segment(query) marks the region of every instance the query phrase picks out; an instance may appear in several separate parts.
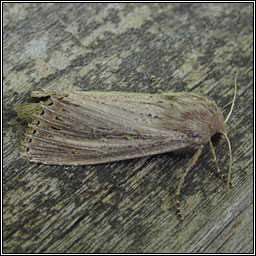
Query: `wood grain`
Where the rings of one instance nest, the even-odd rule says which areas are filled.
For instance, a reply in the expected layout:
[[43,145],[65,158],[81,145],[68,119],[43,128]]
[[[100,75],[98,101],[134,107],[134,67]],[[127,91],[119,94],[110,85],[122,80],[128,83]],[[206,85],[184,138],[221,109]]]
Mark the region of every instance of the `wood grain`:
[[[3,64],[4,81],[3,88],[3,253],[253,253],[253,3],[157,4],[42,3],[4,3]],[[228,123],[228,134],[231,141],[233,155],[232,182],[236,185],[227,196],[225,183],[217,178],[206,147],[197,164],[187,176],[181,194],[181,202],[185,219],[181,224],[176,218],[174,194],[179,179],[191,155],[179,156],[168,154],[93,166],[69,167],[31,164],[19,157],[20,142],[24,139],[25,126],[14,112],[20,104],[28,101],[31,91],[39,89],[120,91],[154,93],[154,87],[149,79],[151,75],[155,75],[163,91],[187,91],[202,95],[214,100],[222,108],[232,100],[235,70],[238,69],[238,93],[234,111]],[[218,144],[215,148],[221,169],[226,172],[228,168],[228,150],[226,144]]]

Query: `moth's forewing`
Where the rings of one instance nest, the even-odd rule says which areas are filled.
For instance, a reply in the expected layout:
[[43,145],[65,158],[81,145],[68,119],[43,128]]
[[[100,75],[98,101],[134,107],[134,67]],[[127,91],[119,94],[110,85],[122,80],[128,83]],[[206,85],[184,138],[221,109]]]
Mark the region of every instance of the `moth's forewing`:
[[[107,93],[101,92],[80,92],[44,93],[44,97],[49,94],[50,98],[46,103],[41,103],[41,111],[36,117],[27,136],[23,156],[31,161],[49,164],[78,165],[96,164],[133,158],[168,152],[195,149],[209,140],[209,135],[201,132],[208,124],[214,116],[218,109],[216,105],[203,97],[186,93],[170,93],[157,95],[147,94],[127,93],[111,92]],[[33,93],[34,96],[40,97],[40,93]],[[210,114],[209,121],[205,117]]]

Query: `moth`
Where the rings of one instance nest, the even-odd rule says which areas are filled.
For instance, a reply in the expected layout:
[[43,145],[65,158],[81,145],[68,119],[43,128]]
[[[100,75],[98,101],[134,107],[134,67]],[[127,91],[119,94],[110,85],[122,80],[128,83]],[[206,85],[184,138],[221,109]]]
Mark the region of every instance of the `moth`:
[[[232,157],[230,144],[227,134],[227,128],[226,124],[234,105],[236,90],[236,76],[235,79],[235,92],[229,116],[225,119],[221,110],[214,101],[192,93],[182,92],[174,93],[170,92],[157,94],[113,92],[79,91],[34,91],[31,96],[40,102],[22,105],[19,110],[19,116],[29,122],[29,129],[26,134],[26,138],[23,144],[22,156],[31,162],[55,165],[93,165],[169,152],[195,152],[179,182],[176,192],[177,215],[182,220],[179,197],[181,187],[188,172],[196,162],[200,155],[204,146],[208,143],[218,174],[227,181],[227,187],[231,186],[230,179]],[[211,139],[215,134],[220,134],[228,143],[230,159],[230,165],[227,179],[221,172],[218,166],[214,149]]]

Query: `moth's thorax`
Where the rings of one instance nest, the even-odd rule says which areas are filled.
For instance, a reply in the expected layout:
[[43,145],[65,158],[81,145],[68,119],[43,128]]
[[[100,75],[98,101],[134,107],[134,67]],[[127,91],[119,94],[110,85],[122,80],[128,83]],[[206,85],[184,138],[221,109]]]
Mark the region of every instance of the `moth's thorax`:
[[209,100],[205,97],[190,93],[179,93],[175,94],[171,94],[167,97],[170,106],[167,112],[168,120],[168,125],[174,129],[182,132],[186,134],[191,138],[193,138],[198,143],[204,144],[208,142],[216,133],[226,133],[226,128],[225,121],[222,112],[215,102]]

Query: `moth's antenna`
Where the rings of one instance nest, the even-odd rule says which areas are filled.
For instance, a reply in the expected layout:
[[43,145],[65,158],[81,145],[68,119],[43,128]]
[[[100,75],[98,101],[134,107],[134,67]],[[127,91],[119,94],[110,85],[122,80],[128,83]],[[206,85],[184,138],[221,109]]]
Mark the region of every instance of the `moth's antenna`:
[[231,146],[230,141],[227,135],[225,134],[227,133],[221,133],[225,138],[228,144],[229,154],[230,161],[229,162],[229,170],[227,178],[227,191],[229,192],[230,179],[231,173],[232,161],[232,157]]
[[237,70],[235,75],[235,79],[234,88],[235,86],[234,90],[234,94],[233,98],[232,103],[229,114],[228,115],[225,120],[225,122],[226,124],[233,110],[234,105],[236,97],[237,91],[237,86],[236,81],[237,83],[237,76],[238,72]]

